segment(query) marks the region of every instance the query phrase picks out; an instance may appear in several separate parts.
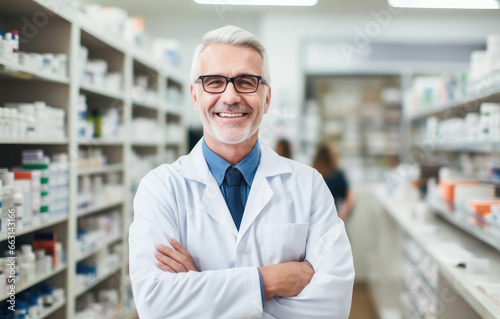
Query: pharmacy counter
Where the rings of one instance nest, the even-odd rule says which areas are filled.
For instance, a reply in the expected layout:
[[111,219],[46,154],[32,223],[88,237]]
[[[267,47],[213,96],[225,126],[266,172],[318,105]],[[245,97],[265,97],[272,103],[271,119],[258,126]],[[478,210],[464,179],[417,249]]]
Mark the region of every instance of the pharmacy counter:
[[403,317],[449,319],[500,318],[500,252],[483,242],[434,215],[425,203],[420,203],[410,198],[416,198],[415,194],[407,194],[390,199],[386,194],[385,188],[379,185],[364,192],[363,196],[370,197],[374,204],[370,215],[372,228],[373,247],[368,251],[367,262],[371,270],[368,277],[373,290],[381,318],[399,318]]

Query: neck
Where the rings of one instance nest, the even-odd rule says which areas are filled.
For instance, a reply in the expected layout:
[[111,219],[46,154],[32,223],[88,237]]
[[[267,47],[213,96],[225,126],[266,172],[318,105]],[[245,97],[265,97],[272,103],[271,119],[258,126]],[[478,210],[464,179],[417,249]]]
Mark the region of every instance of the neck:
[[204,137],[206,145],[216,154],[225,160],[229,163],[234,166],[243,160],[252,150],[257,142],[258,132],[246,140],[238,144],[228,144],[218,141],[204,131]]

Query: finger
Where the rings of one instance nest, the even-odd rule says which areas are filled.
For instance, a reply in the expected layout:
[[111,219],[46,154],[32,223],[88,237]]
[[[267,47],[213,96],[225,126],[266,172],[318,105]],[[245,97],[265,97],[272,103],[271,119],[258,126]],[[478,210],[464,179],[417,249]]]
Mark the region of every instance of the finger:
[[195,269],[189,258],[176,250],[173,248],[160,244],[157,248],[160,253],[167,256],[183,266],[186,270],[186,271],[191,270],[195,270]]
[[[165,255],[159,252],[158,251],[155,255],[156,259],[169,267],[177,273],[183,272],[187,272],[188,271],[183,265],[179,263],[168,255]],[[172,251],[174,251],[173,248]]]
[[172,246],[172,247],[183,255],[186,256],[190,264],[189,266],[189,270],[192,270],[197,271],[197,270],[194,265],[194,263],[191,256],[187,250],[183,247],[183,245],[174,239],[170,237],[169,242]]
[[[168,256],[173,259],[180,264],[189,271],[189,270],[193,271],[197,271],[193,261],[190,255],[185,248],[181,244],[176,241],[171,239],[169,240],[174,248],[169,247],[165,245],[159,244],[157,247],[158,251]],[[181,251],[176,250],[177,247]]]
[[173,269],[166,265],[161,262],[158,262],[157,265],[157,267],[164,271],[172,273],[176,273]]

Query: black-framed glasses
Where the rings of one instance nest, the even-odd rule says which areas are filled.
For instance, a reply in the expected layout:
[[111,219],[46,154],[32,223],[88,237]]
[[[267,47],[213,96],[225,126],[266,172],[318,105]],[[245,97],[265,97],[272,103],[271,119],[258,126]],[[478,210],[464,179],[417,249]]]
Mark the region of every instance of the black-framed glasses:
[[204,91],[208,93],[223,93],[226,89],[229,83],[232,82],[237,93],[253,93],[257,91],[259,86],[260,80],[265,86],[266,84],[265,80],[261,76],[253,75],[242,75],[230,78],[220,75],[206,75],[202,76],[199,76],[198,80],[201,80]]

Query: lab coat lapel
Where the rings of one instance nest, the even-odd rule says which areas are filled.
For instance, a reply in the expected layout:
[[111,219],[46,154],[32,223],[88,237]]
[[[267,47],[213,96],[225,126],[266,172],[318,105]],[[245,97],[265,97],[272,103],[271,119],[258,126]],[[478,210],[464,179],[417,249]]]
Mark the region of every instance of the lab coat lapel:
[[245,233],[250,227],[253,222],[262,211],[264,207],[268,204],[273,195],[273,191],[259,166],[257,170],[250,190],[239,231],[238,236],[237,245]]
[[209,182],[203,195],[202,203],[205,210],[214,220],[223,225],[231,232],[236,236],[238,235],[238,231],[233,220],[229,210],[218,185],[214,177],[211,174]]
[[261,150],[261,160],[252,184],[240,227],[237,243],[238,244],[245,233],[270,201],[274,193],[269,183],[267,178],[274,176],[291,172],[291,168],[286,159],[279,156],[266,145],[260,144]]
[[209,215],[217,222],[223,225],[232,233],[237,236],[238,232],[222,194],[216,181],[209,169],[202,151],[202,144],[200,140],[190,153],[186,157],[183,162],[180,172],[186,179],[190,179],[199,182],[197,186],[200,188],[198,193],[203,194],[201,199],[204,210]]

